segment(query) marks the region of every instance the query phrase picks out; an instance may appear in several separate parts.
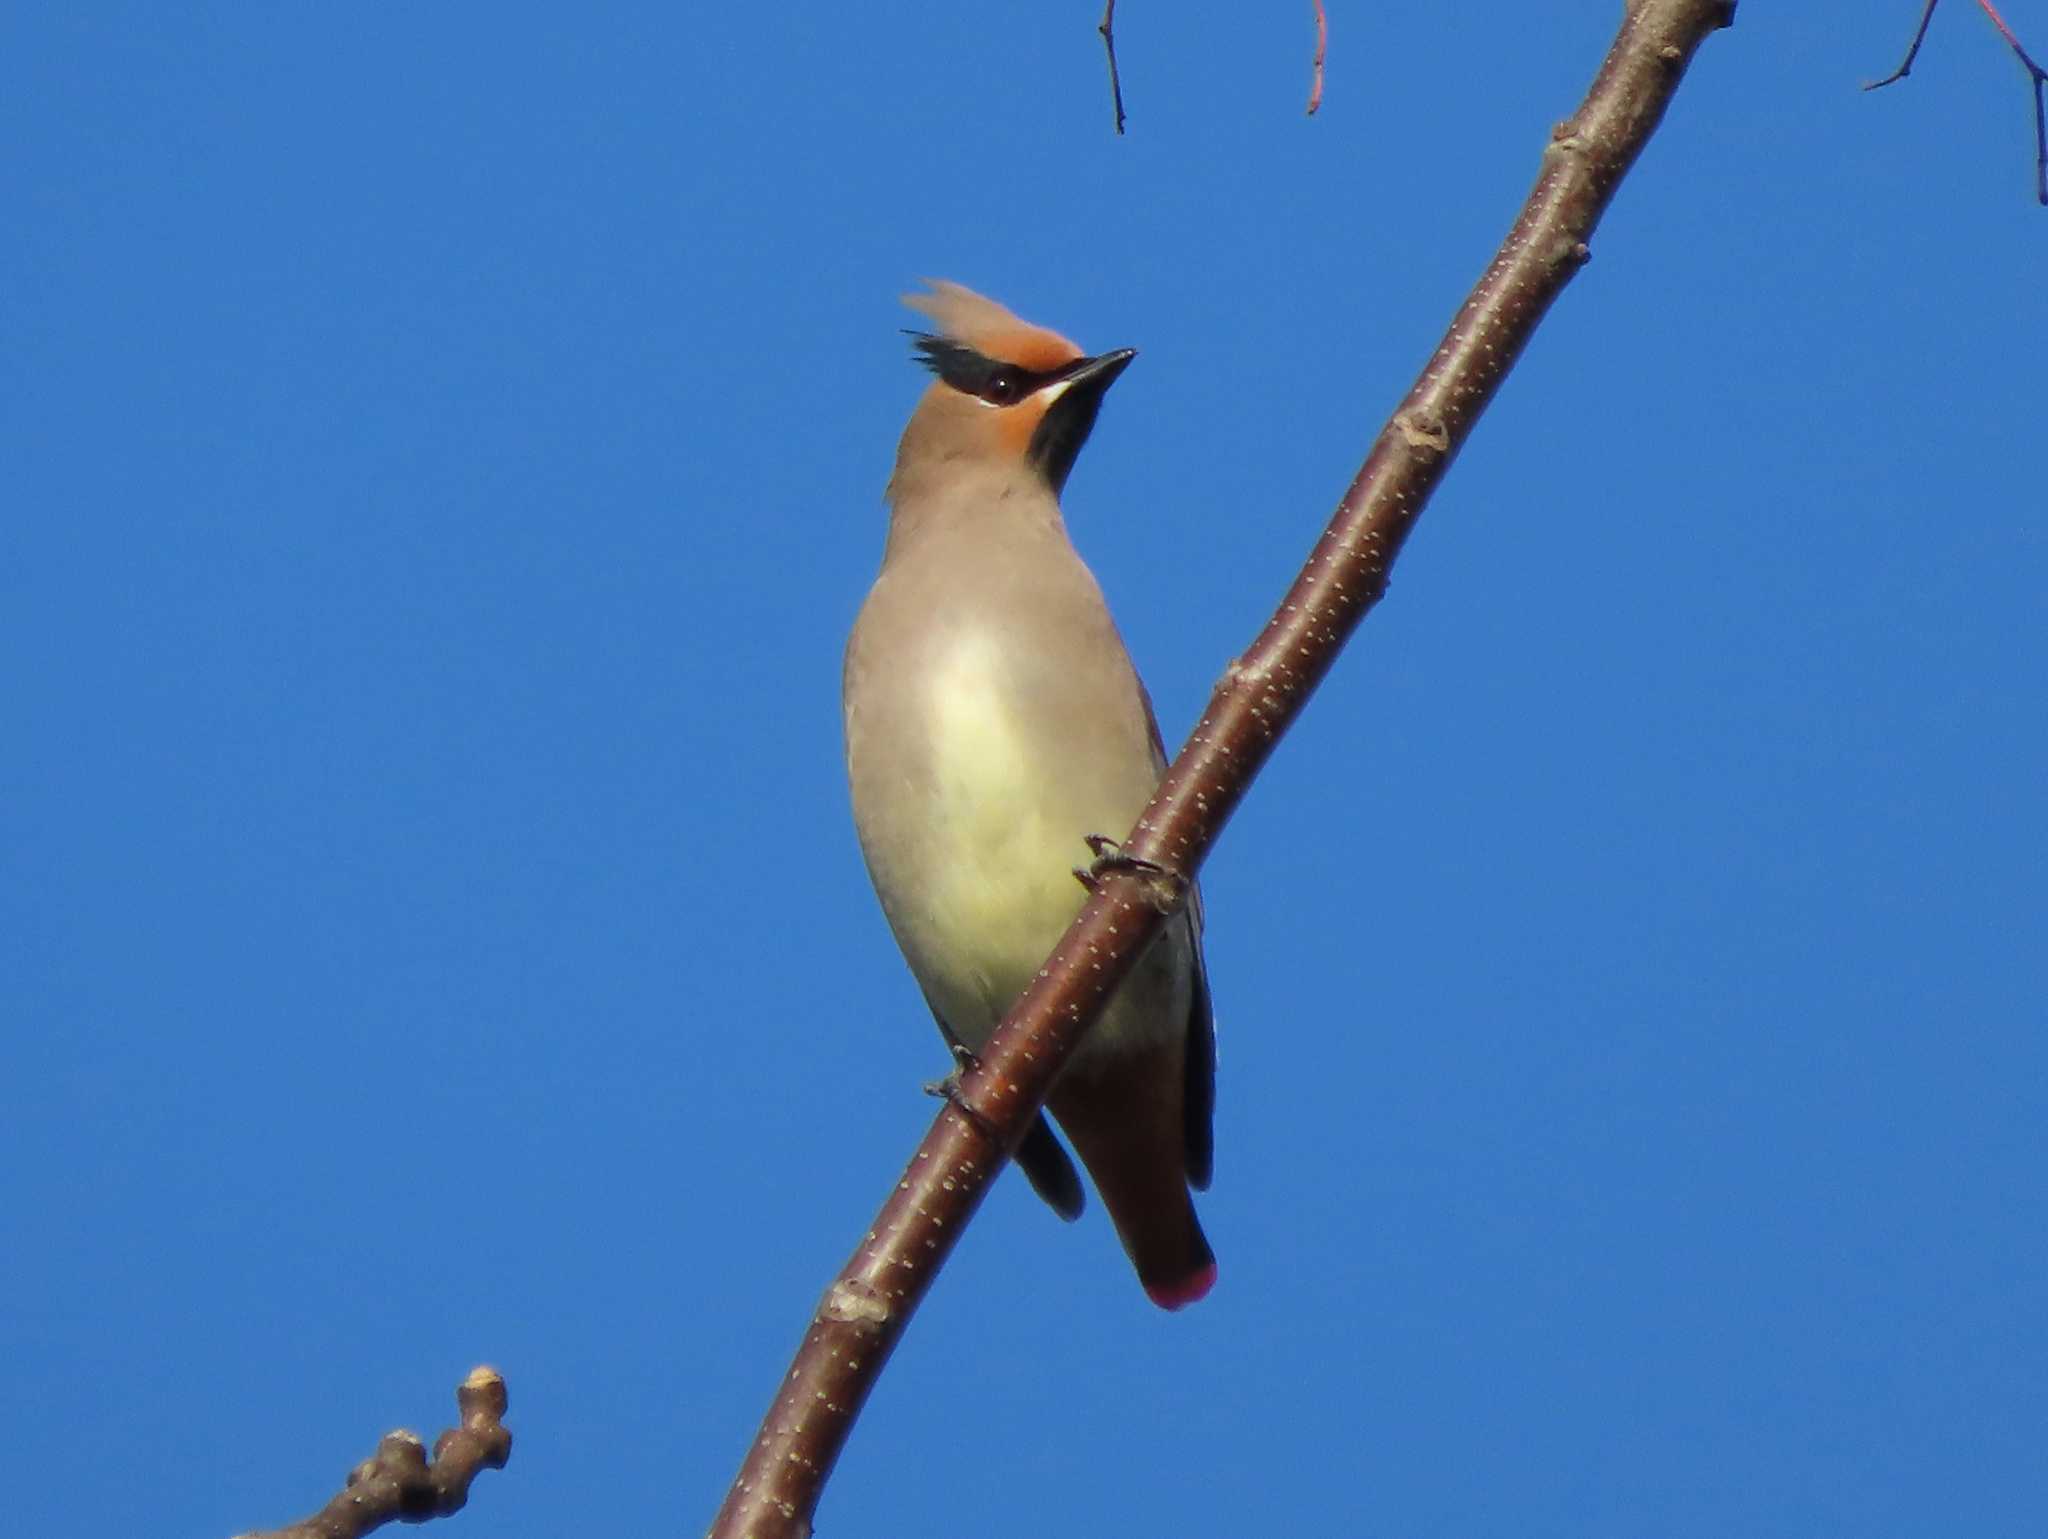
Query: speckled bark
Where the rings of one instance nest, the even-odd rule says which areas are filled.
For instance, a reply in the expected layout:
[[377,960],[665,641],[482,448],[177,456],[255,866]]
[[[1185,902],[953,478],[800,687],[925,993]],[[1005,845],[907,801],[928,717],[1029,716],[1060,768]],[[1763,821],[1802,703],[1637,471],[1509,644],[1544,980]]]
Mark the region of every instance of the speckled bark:
[[393,1431],[380,1440],[377,1452],[350,1472],[341,1491],[316,1515],[281,1529],[242,1535],[238,1539],[358,1539],[391,1522],[417,1523],[458,1512],[465,1504],[471,1483],[482,1470],[503,1468],[510,1455],[511,1437],[502,1420],[509,1401],[504,1379],[489,1367],[474,1368],[457,1391],[460,1425],[440,1434],[430,1459],[422,1439],[410,1431]]

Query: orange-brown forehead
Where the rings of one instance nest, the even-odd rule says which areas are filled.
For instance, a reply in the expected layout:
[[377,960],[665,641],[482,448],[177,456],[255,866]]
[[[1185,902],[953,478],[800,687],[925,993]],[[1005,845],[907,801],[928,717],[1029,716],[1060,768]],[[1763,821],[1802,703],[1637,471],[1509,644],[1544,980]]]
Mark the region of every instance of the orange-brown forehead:
[[1069,340],[1049,330],[1021,323],[1015,325],[955,334],[956,338],[992,359],[1013,364],[1034,372],[1050,372],[1083,356],[1081,350]]
[[1033,372],[1052,371],[1085,355],[1073,342],[1053,331],[1028,323],[1001,305],[955,283],[933,279],[929,293],[906,296],[906,303],[931,317],[943,335],[997,361],[1015,364]]

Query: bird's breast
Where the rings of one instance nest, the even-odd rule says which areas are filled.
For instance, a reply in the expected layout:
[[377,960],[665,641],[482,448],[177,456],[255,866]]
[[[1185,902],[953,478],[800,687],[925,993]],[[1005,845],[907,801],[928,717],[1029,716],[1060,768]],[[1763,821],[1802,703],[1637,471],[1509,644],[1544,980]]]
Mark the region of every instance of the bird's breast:
[[892,923],[927,993],[960,1037],[975,1048],[1031,978],[1087,895],[1072,873],[1089,859],[1083,836],[1098,833],[1120,838],[1149,797],[1155,778],[1140,698],[1120,651],[1095,670],[1060,666],[1043,646],[1007,627],[966,624],[931,634],[910,704],[922,750],[913,757],[915,829],[900,829],[887,877],[877,876]]
[[1002,975],[996,991],[1019,989],[1086,896],[1071,870],[1086,859],[1085,834],[1107,832],[1118,837],[1142,803],[1126,807],[1130,790],[1106,783],[1099,748],[1080,737],[1090,729],[1030,681],[1000,639],[982,632],[959,635],[930,679],[927,703],[933,802],[930,809],[941,852],[933,877],[934,921],[952,933],[948,948],[959,954],[985,953],[985,964]]

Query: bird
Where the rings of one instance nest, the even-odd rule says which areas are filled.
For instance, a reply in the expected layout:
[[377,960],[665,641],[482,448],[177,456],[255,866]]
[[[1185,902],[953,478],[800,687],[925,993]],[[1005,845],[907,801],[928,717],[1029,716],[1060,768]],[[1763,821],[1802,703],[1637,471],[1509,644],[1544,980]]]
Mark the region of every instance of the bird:
[[[911,333],[915,355],[935,376],[908,419],[885,495],[890,515],[881,568],[848,638],[843,675],[845,750],[858,843],[887,921],[942,1033],[957,1055],[978,1055],[1089,896],[1074,869],[1085,840],[1123,837],[1155,792],[1167,761],[1151,704],[1095,579],[1068,537],[1059,499],[1108,389],[1136,356],[1129,348],[1094,355],[958,283],[926,279],[926,290],[904,298],[933,328]],[[1202,1299],[1218,1270],[1189,1193],[1211,1182],[1216,1051],[1198,891],[1189,898],[1127,975],[1054,1084],[1045,1106],[1086,1167],[1147,1296],[1169,1311]],[[1014,1155],[1033,1187],[1062,1218],[1077,1219],[1086,1199],[1070,1158],[1040,1114]]]

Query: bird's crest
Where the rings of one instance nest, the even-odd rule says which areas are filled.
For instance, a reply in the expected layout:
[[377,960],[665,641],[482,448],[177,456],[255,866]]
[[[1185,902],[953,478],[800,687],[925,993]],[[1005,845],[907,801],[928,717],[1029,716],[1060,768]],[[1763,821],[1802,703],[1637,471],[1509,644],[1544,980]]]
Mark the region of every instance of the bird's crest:
[[1035,373],[1050,373],[1085,356],[1073,342],[1055,332],[1026,322],[1003,306],[959,284],[944,280],[926,279],[930,293],[904,295],[904,303],[934,320],[940,336],[997,362],[1016,365]]

